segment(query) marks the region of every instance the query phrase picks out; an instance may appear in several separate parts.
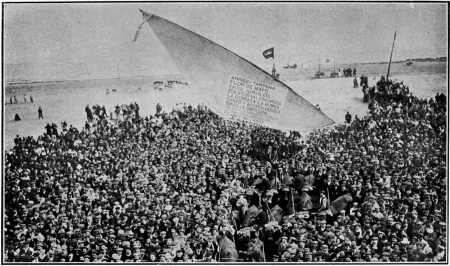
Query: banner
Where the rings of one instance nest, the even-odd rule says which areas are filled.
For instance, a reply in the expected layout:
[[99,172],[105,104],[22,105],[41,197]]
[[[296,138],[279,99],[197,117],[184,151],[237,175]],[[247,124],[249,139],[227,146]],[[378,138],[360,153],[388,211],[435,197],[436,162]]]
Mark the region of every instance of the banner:
[[180,26],[155,15],[142,11],[144,18],[148,23],[163,46],[179,69],[189,80],[190,87],[195,90],[209,108],[218,115],[226,119],[243,121],[282,130],[308,131],[335,123],[314,106],[295,92],[285,84],[275,79],[271,75],[250,62],[221,46]]

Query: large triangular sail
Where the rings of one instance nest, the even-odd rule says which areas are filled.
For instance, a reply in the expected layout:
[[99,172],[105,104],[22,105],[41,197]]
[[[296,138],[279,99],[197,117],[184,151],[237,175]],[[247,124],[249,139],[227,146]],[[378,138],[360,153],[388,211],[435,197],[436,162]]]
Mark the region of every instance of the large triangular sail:
[[282,130],[308,131],[333,124],[333,121],[286,85],[255,65],[217,44],[180,26],[155,15],[145,12],[141,10],[146,20],[159,40],[179,69],[189,80],[190,86],[197,91],[207,106],[214,112],[225,119],[240,120]]

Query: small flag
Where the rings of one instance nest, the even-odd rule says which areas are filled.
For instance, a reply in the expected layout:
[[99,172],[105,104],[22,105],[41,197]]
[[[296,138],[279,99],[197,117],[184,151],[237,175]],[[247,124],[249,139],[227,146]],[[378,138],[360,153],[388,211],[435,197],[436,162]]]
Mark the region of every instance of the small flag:
[[133,40],[134,43],[136,40],[137,40],[140,33],[141,28],[145,21],[141,23],[138,28],[135,34],[135,36]]
[[273,47],[269,49],[268,49],[263,52],[263,55],[266,59],[270,57],[274,58],[274,49]]
[[135,34],[135,36],[133,40],[134,43],[136,40],[137,40],[140,33],[140,31],[145,22],[147,22],[147,21],[150,17],[146,19],[144,19],[144,20],[139,26]]

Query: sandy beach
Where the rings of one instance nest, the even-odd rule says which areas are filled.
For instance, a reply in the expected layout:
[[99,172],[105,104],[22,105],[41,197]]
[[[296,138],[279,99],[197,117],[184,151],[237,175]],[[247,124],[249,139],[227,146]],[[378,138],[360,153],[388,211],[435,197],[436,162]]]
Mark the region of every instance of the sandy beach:
[[[134,102],[138,103],[141,109],[140,114],[144,116],[154,115],[157,103],[161,104],[166,111],[170,111],[178,103],[197,104],[201,102],[201,97],[192,89],[188,86],[181,85],[173,88],[166,88],[161,91],[153,89],[153,81],[177,78],[165,76],[163,77],[131,78],[99,80],[69,81],[7,85],[4,97],[4,151],[13,147],[13,140],[16,135],[36,137],[44,133],[47,123],[55,123],[60,127],[62,120],[79,129],[83,127],[86,120],[85,108],[87,104],[91,105],[98,104],[107,108],[118,105]],[[367,104],[362,102],[362,95],[361,88],[353,88],[353,78],[338,78],[312,79],[307,77],[315,70],[311,69],[307,71],[299,71],[288,70],[283,73],[281,69],[281,79],[303,97],[314,105],[318,104],[323,112],[338,124],[343,123],[346,112],[363,117],[367,110]],[[443,93],[447,95],[447,79],[444,71],[446,62],[438,62],[431,68],[427,62],[426,67],[416,67],[409,73],[410,69],[403,68],[393,74],[392,79],[402,81],[409,86],[412,93],[417,96],[426,98],[433,97],[438,93]],[[377,73],[380,66],[374,64],[372,69],[375,74],[369,75],[369,86],[373,86],[380,77]],[[44,119],[38,120],[38,106],[42,106]],[[19,104],[9,104],[9,99],[16,94]],[[20,115],[21,121],[15,123],[14,118],[15,113]],[[114,93],[106,94],[107,88],[118,90]],[[30,103],[28,95],[33,95],[34,103]],[[26,94],[27,104],[23,100],[23,94]],[[370,73],[370,67],[366,66],[366,73]]]

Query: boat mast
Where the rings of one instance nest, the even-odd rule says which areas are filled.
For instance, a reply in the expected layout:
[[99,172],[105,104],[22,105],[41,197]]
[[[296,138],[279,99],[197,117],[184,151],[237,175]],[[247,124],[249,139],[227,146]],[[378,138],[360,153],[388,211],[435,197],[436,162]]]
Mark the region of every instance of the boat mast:
[[390,59],[389,63],[388,70],[386,78],[386,81],[388,81],[388,79],[390,71],[391,64],[393,52],[395,42],[396,36],[396,31],[395,31],[393,43],[391,53]]
[[319,73],[320,71],[320,55],[319,57]]

